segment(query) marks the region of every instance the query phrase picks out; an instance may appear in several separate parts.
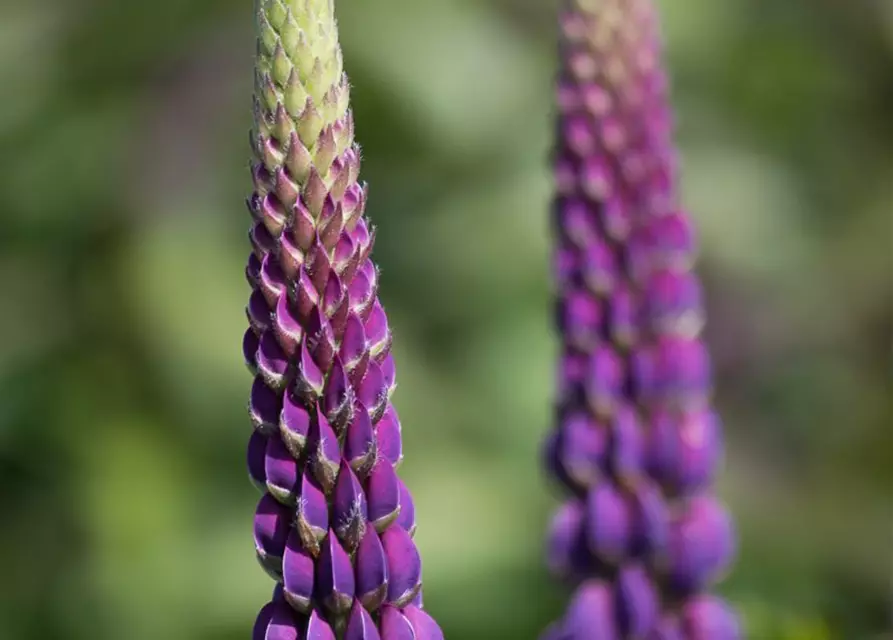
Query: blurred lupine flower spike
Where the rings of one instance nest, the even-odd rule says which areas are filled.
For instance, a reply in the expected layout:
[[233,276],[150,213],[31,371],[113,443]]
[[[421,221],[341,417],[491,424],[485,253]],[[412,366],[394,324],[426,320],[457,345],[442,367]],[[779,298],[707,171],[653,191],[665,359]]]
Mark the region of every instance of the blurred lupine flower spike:
[[253,218],[246,275],[252,289],[246,312],[250,326],[243,340],[244,359],[255,377],[248,406],[254,429],[247,446],[250,478],[265,492],[256,509],[254,532],[257,556],[263,568],[278,582],[271,601],[261,609],[254,628],[254,640],[325,639],[355,640],[442,639],[442,632],[421,605],[421,560],[412,538],[416,528],[411,494],[395,472],[402,458],[400,423],[391,401],[396,381],[388,321],[378,297],[378,271],[370,258],[375,234],[363,214],[368,190],[358,179],[360,163],[332,0],[257,0],[256,7],[257,45],[251,167],[254,189],[247,205]]
[[558,290],[557,319],[564,345],[559,368],[557,427],[545,446],[548,467],[570,496],[554,517],[547,551],[550,568],[577,589],[565,614],[542,637],[559,640],[739,640],[743,635],[735,612],[708,591],[731,564],[736,544],[731,519],[710,489],[722,451],[720,422],[710,405],[711,371],[701,333],[704,317],[699,281],[692,271],[696,242],[690,217],[680,209],[666,77],[662,68],[657,14],[651,0],[563,0],[559,18],[561,67],[557,81],[558,127],[554,164],[556,190],[554,217],[557,238],[555,269]]

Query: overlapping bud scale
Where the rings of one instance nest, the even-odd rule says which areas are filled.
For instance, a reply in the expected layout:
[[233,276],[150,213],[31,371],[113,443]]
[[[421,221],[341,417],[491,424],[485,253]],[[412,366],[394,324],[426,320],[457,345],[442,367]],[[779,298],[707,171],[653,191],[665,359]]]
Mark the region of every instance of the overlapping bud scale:
[[554,214],[557,242],[553,265],[558,288],[557,319],[563,342],[558,384],[558,425],[545,446],[548,467],[571,496],[554,516],[547,550],[549,568],[577,588],[564,617],[542,637],[557,640],[738,640],[742,635],[735,615],[724,602],[706,593],[731,563],[735,544],[730,517],[709,490],[722,452],[720,420],[710,407],[711,364],[700,334],[704,319],[700,285],[692,270],[696,242],[690,216],[680,210],[666,79],[660,65],[661,51],[656,12],[650,0],[564,0],[560,14],[561,68],[558,79],[558,144],[554,160],[556,193]]
[[368,188],[358,180],[360,158],[349,104],[349,84],[343,71],[332,0],[257,0],[256,12],[258,40],[254,101],[254,127],[251,134],[253,192],[247,204],[254,221],[249,233],[252,249],[245,272],[252,289],[246,311],[250,326],[243,340],[244,359],[255,377],[248,407],[254,430],[248,444],[248,476],[264,493],[257,507],[253,529],[259,563],[278,582],[274,595],[258,616],[253,636],[257,640],[323,639],[356,640],[435,640],[443,637],[436,623],[421,607],[421,560],[412,538],[416,528],[412,497],[395,471],[402,459],[400,419],[390,401],[396,382],[388,321],[377,295],[379,273],[370,258],[375,234],[363,215]]

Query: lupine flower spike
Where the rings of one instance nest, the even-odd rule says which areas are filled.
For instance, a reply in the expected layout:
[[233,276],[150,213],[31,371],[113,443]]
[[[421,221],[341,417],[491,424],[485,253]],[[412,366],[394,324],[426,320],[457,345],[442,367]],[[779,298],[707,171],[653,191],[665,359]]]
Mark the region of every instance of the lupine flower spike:
[[277,583],[271,601],[262,608],[254,627],[254,640],[411,640],[435,640],[444,637],[435,622],[422,608],[420,557],[413,540],[416,525],[411,495],[395,471],[402,458],[400,421],[391,401],[396,382],[388,321],[378,297],[379,273],[370,258],[375,233],[363,215],[368,187],[357,180],[360,163],[332,0],[258,0],[256,7],[257,46],[254,100],[254,125],[251,135],[253,192],[247,204],[254,221],[249,234],[252,247],[245,272],[253,290],[246,309],[250,326],[243,342],[245,361],[255,377],[248,406],[254,429],[247,446],[249,476],[264,492],[255,512],[254,535],[258,561]]
[[666,80],[662,67],[657,15],[651,0],[564,0],[560,13],[560,71],[558,79],[558,142],[554,162],[556,192],[554,216],[558,239],[554,262],[559,296],[557,310],[563,345],[559,374],[558,425],[545,447],[549,467],[570,496],[554,517],[548,545],[548,561],[552,571],[573,585],[575,592],[563,618],[546,631],[544,640],[739,640],[743,635],[734,611],[708,590],[730,565],[735,545],[730,517],[710,491],[722,448],[719,419],[710,406],[710,362],[700,335],[704,319],[699,282],[692,271],[695,243],[691,219],[680,209]]

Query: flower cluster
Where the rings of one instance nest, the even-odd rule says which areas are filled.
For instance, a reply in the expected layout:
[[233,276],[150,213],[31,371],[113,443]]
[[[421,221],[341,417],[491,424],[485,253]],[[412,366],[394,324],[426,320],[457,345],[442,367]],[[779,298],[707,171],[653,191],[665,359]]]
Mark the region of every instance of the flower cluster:
[[248,473],[264,494],[257,507],[253,528],[259,564],[278,582],[271,601],[262,610],[253,629],[255,640],[339,639],[348,640],[439,640],[444,636],[421,605],[421,559],[412,538],[416,528],[412,496],[395,471],[402,458],[400,422],[391,401],[396,379],[388,320],[377,295],[379,274],[370,257],[375,234],[363,215],[368,188],[358,181],[359,159],[332,0],[258,0],[256,10],[258,41],[255,82],[252,174],[254,190],[247,204],[254,221],[249,234],[253,249],[245,272],[253,290],[246,310],[250,326],[243,340],[244,357],[255,377],[248,407],[254,427],[248,446]]
[[711,364],[700,334],[704,321],[701,288],[693,269],[696,240],[690,217],[678,205],[676,162],[656,11],[649,0],[565,0],[560,15],[561,68],[558,80],[558,143],[554,161],[556,192],[554,216],[558,239],[554,260],[558,291],[557,315],[563,343],[559,375],[557,427],[545,446],[549,468],[570,496],[553,518],[547,558],[553,572],[574,584],[576,591],[565,614],[543,637],[556,640],[737,640],[742,636],[735,613],[709,590],[730,565],[736,547],[731,519],[710,488],[722,451],[720,420],[710,406]]

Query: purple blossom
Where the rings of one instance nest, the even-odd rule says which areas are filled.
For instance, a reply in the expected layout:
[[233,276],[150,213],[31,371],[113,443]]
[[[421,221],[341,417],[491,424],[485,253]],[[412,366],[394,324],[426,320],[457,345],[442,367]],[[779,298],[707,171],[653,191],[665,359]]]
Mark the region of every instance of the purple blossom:
[[258,42],[255,79],[252,175],[255,188],[247,204],[254,221],[249,233],[252,249],[245,272],[252,289],[246,309],[249,326],[242,344],[246,362],[254,377],[248,408],[254,428],[247,447],[249,478],[264,492],[256,510],[254,528],[256,554],[261,565],[278,583],[272,599],[260,612],[253,631],[254,640],[401,640],[438,640],[444,637],[434,620],[421,609],[421,560],[412,537],[417,527],[411,493],[395,472],[403,457],[400,421],[390,400],[396,383],[388,320],[377,294],[379,274],[370,257],[376,233],[363,215],[368,188],[358,180],[360,152],[354,141],[353,121],[331,0],[258,0],[256,11]]
[[560,16],[561,69],[558,78],[558,142],[554,162],[556,192],[554,213],[557,241],[554,265],[558,289],[557,318],[564,346],[559,367],[557,427],[546,444],[546,464],[570,497],[555,515],[548,538],[549,569],[577,589],[563,617],[541,637],[559,640],[739,640],[743,635],[736,616],[722,600],[706,594],[730,566],[736,547],[731,517],[711,493],[711,484],[723,451],[720,420],[710,407],[711,365],[700,331],[704,322],[702,291],[693,267],[696,240],[690,218],[679,206],[675,152],[656,12],[650,0],[563,1]]

